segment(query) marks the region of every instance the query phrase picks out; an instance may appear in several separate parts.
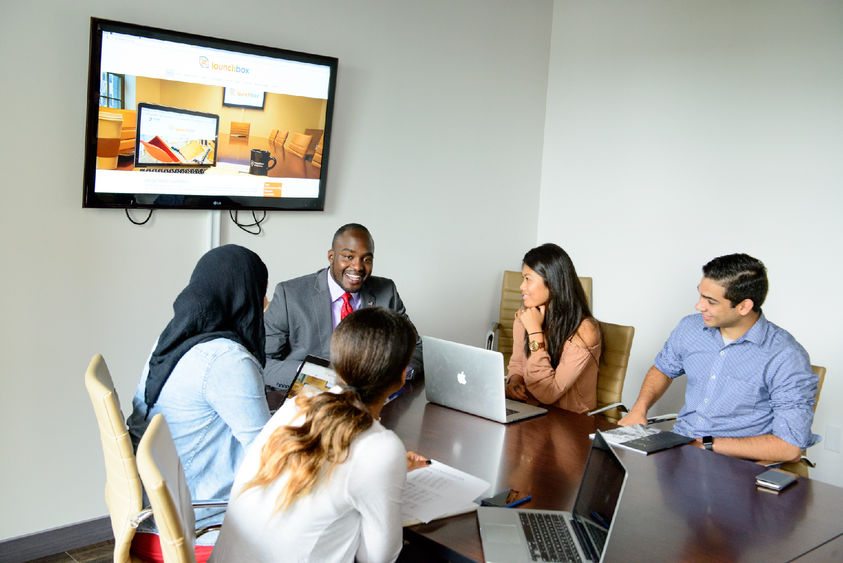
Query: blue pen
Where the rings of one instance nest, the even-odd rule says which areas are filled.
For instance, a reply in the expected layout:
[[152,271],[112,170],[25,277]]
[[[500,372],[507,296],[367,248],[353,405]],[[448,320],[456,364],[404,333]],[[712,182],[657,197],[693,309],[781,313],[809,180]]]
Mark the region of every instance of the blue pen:
[[516,507],[527,502],[531,500],[531,495],[527,495],[527,496],[517,500],[511,503],[503,506],[507,508]]
[[387,403],[391,401],[401,395],[404,391],[405,387],[403,387],[388,397],[387,401],[385,402]]

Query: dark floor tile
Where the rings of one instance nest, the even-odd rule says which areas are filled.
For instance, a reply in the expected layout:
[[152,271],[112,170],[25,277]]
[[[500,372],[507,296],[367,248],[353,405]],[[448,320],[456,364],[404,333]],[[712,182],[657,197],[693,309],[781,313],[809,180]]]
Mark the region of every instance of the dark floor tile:
[[114,540],[107,541],[74,550],[68,552],[75,562],[82,563],[108,563],[113,560],[113,556]]
[[25,563],[71,563],[74,561],[72,557],[65,552],[29,561]]

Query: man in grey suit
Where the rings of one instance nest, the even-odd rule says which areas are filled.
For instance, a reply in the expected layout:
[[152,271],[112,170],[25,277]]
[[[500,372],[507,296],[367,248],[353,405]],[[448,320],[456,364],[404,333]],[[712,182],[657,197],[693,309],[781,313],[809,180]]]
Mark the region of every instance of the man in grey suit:
[[[271,302],[264,314],[266,333],[266,364],[263,377],[267,386],[283,390],[290,386],[300,363],[309,354],[329,359],[331,333],[346,313],[361,307],[382,307],[394,310],[406,316],[405,308],[392,280],[371,275],[373,263],[374,243],[370,233],[362,224],[350,223],[339,228],[334,235],[331,248],[328,252],[329,267],[308,275],[282,282],[277,285]],[[420,338],[407,374],[407,379],[421,375],[423,370]]]

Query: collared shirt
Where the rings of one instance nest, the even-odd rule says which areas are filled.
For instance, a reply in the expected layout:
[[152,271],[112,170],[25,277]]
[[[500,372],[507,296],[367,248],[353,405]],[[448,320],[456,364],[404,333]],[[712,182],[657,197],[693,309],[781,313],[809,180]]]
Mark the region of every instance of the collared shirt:
[[[144,397],[148,371],[148,361],[145,365],[133,402],[133,412],[127,421],[135,449],[151,418],[161,412],[166,419],[173,437],[193,499],[228,499],[236,470],[245,456],[247,448],[258,435],[270,417],[265,395],[260,363],[240,344],[222,337],[195,345],[179,360],[163,388],[158,400],[148,413]],[[219,524],[224,518],[223,508],[196,510],[197,527]],[[212,532],[197,538],[198,545],[213,545],[217,534]],[[155,531],[152,518],[140,523],[140,531]]]
[[803,449],[819,441],[819,437],[810,433],[818,378],[812,371],[808,354],[789,333],[767,320],[763,314],[743,336],[725,345],[719,329],[705,326],[701,314],[693,314],[681,320],[656,358],[654,366],[672,379],[684,373],[687,377],[685,402],[673,431],[691,437],[713,436],[730,437],[744,437],[771,434]]
[[[334,329],[338,325],[341,319],[341,310],[343,302],[342,295],[347,292],[332,278],[330,268],[326,270],[327,274],[328,287],[331,299],[331,306],[333,325]],[[351,297],[350,301],[353,310],[359,310],[361,302],[361,297],[359,293],[350,293]]]

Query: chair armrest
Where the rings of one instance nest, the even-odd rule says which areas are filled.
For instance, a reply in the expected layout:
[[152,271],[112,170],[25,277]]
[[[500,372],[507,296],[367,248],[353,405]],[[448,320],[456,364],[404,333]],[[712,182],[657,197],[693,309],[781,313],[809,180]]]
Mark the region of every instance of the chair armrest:
[[201,528],[195,531],[195,537],[197,538],[209,532],[218,530],[221,528],[221,524],[215,524],[217,525],[212,525]]
[[140,523],[152,516],[153,512],[151,508],[147,508],[142,510],[133,518],[129,521],[129,525],[133,528],[138,528]]
[[[191,504],[194,509],[201,508],[227,507],[228,501],[216,499],[205,500],[193,501]],[[216,525],[211,525],[200,528],[195,531],[195,537],[199,537],[209,532],[221,529],[221,524],[214,524]]]
[[601,408],[591,411],[587,413],[588,416],[592,416],[606,411],[617,407],[620,412],[628,413],[628,410],[622,402],[617,402],[605,406]]
[[489,330],[486,335],[485,342],[485,346],[487,350],[491,350],[495,349],[495,339],[497,332],[501,327],[501,324],[497,321],[493,321],[490,326]]
[[676,420],[678,416],[678,413],[670,413],[666,414],[658,415],[651,417],[647,417],[647,424],[653,424],[672,420]]
[[201,500],[193,501],[191,504],[193,508],[202,508],[227,507],[228,501],[220,499],[208,499],[206,500]]

